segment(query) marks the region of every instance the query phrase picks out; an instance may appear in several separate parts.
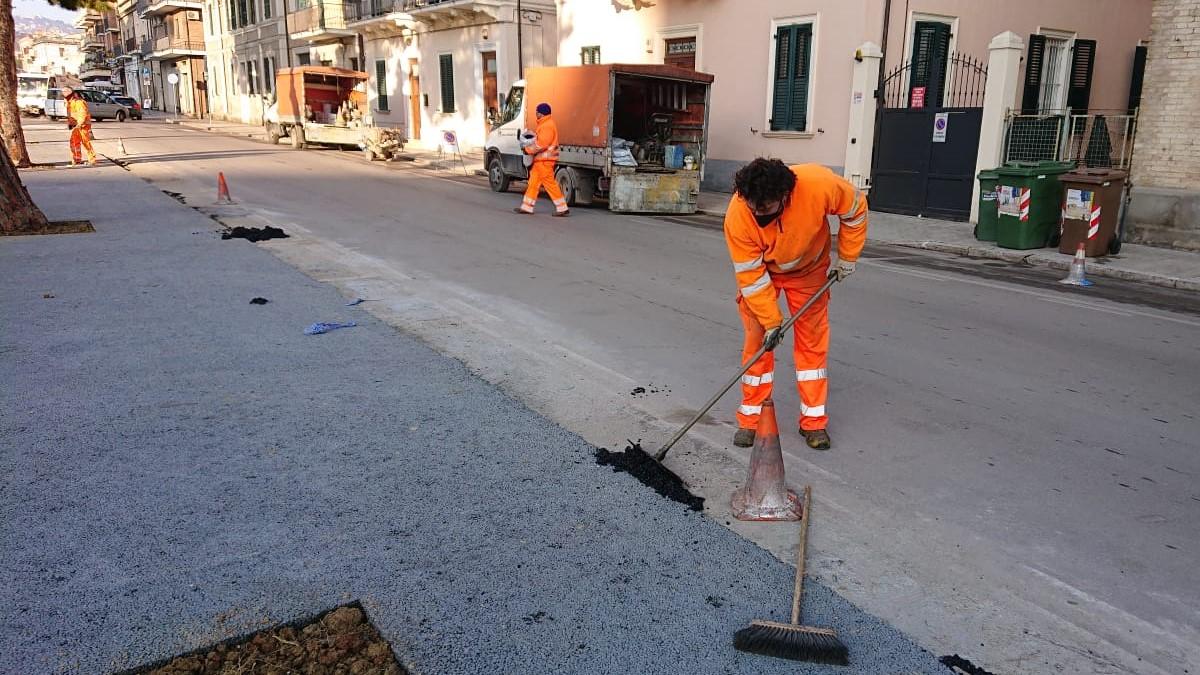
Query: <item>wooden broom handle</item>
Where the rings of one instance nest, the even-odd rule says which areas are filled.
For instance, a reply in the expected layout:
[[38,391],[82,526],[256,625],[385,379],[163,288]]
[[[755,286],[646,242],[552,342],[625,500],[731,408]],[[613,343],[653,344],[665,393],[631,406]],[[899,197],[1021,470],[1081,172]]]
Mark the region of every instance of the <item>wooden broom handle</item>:
[[807,535],[810,518],[811,500],[811,486],[807,485],[804,488],[802,512],[797,559],[797,571],[795,579],[794,594],[791,616],[791,624],[799,626],[805,570]]

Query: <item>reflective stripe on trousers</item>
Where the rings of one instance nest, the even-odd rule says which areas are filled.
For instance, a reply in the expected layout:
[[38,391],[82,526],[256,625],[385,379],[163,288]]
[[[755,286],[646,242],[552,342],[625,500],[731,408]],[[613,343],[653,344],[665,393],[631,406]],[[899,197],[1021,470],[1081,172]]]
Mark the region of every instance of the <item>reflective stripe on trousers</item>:
[[530,169],[530,174],[521,209],[531,213],[541,190],[543,188],[552,200],[558,212],[563,212],[568,210],[567,204],[563,194],[554,176],[556,163],[547,161],[535,161]]
[[[796,366],[796,380],[801,403],[799,426],[807,430],[825,429],[827,422],[825,408],[828,388],[826,360],[828,348],[828,294],[823,294],[793,326],[793,353]],[[737,415],[738,427],[743,428],[756,428],[762,403],[771,397],[773,389],[774,353],[768,352],[750,367],[742,379],[742,400]],[[819,272],[799,278],[782,275],[772,275],[772,292],[783,291],[790,312],[795,312],[825,281],[825,266],[818,266]],[[748,359],[762,346],[764,331],[746,304],[739,296],[738,307],[745,335],[741,360]]]

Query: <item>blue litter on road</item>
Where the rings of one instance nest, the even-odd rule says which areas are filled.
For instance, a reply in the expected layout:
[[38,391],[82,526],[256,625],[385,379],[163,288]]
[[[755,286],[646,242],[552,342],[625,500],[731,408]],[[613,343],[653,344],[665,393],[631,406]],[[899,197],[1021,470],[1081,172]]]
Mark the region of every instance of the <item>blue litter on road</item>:
[[326,333],[338,329],[352,327],[358,325],[354,322],[341,323],[335,322],[328,323],[324,322],[318,322],[313,324],[304,330],[304,334],[309,335],[316,335]]

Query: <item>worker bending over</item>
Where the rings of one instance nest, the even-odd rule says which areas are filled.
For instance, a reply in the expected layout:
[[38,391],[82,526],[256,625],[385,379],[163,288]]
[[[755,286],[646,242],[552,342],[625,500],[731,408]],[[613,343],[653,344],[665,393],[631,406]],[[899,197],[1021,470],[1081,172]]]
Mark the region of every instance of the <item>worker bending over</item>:
[[521,206],[513,210],[520,214],[532,214],[541,188],[545,189],[555,205],[555,217],[565,217],[569,215],[568,205],[555,178],[555,168],[559,153],[558,129],[555,122],[552,118],[550,105],[543,102],[536,107],[536,133],[534,138],[528,140],[522,135],[521,142],[523,151],[532,158],[527,188]]
[[[743,363],[765,345],[768,350],[742,377],[742,402],[737,411],[738,428],[733,441],[739,448],[752,446],[763,403],[771,397],[774,374],[774,348],[781,342],[783,317],[777,299],[783,291],[790,312],[794,312],[834,274],[841,280],[852,274],[866,240],[867,198],[844,179],[819,164],[788,166],[776,159],[757,158],[735,174],[735,190],[724,220],[724,230],[739,290],[737,301],[745,333],[742,355]],[[828,295],[823,293],[794,324],[794,356],[800,401],[799,429],[810,448],[826,450],[832,445],[827,430],[827,355],[829,340]],[[830,271],[831,232],[826,220],[829,214],[839,217],[838,261]]]
[[97,162],[96,155],[92,146],[92,118],[86,101],[70,87],[62,87],[62,93],[65,99],[66,111],[66,118],[70,134],[69,145],[72,159],[70,165],[74,167],[82,164],[81,148],[87,152],[89,166],[95,166]]

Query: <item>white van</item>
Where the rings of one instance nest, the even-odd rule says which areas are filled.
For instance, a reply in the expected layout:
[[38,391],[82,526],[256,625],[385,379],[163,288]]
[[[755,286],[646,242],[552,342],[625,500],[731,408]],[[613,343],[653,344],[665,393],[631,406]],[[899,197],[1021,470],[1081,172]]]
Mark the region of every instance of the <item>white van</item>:
[[[86,89],[77,89],[76,92],[87,102],[90,114],[94,120],[111,119],[123,122],[130,118],[131,114],[127,107],[111,99],[109,95],[101,91]],[[52,120],[66,118],[66,104],[60,88],[53,88],[48,90],[44,108],[46,116]]]

